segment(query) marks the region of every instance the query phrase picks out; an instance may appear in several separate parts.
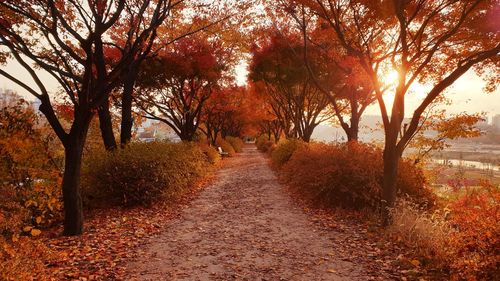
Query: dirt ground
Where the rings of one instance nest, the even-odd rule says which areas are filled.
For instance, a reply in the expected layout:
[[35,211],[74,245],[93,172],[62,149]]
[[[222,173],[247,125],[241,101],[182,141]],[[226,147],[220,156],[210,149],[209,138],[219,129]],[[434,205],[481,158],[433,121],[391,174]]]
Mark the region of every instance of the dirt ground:
[[340,227],[339,231],[321,226],[297,204],[293,201],[268,165],[266,157],[252,147],[246,147],[243,152],[233,158],[225,159],[224,167],[218,172],[217,179],[209,186],[182,212],[181,216],[171,221],[160,235],[150,239],[139,251],[136,260],[128,264],[126,276],[130,280],[369,280],[378,279],[385,280],[394,278],[386,269],[387,263],[364,252],[357,243],[360,233],[353,229]]

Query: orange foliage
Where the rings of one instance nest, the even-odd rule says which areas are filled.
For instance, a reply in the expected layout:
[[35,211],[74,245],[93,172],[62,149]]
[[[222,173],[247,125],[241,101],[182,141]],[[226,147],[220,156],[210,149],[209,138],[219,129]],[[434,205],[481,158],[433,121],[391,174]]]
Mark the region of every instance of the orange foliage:
[[454,234],[451,240],[454,251],[450,255],[450,266],[454,275],[457,279],[478,280],[494,280],[497,276],[500,260],[500,206],[500,191],[498,187],[486,182],[482,182],[482,189],[468,190],[466,194],[450,206],[451,213],[450,222],[457,230]]
[[[341,144],[343,145],[313,144],[299,146],[290,159],[283,167],[281,171],[283,176],[290,185],[317,202],[331,207],[336,206],[357,209],[364,208],[379,209],[383,168],[381,150],[370,145],[354,143]],[[408,195],[419,204],[433,204],[434,197],[431,191],[427,189],[422,171],[404,160],[400,164],[400,171],[397,184],[400,192]]]
[[61,193],[59,186],[61,181],[59,165],[61,161],[59,153],[60,147],[53,143],[54,136],[46,133],[45,125],[40,123],[37,116],[26,102],[22,101],[13,106],[3,108],[0,112],[0,162],[0,177],[2,181],[0,185],[0,235],[7,237],[20,234],[22,228],[28,234],[38,234],[38,229],[52,224],[60,219],[62,206],[60,199]]

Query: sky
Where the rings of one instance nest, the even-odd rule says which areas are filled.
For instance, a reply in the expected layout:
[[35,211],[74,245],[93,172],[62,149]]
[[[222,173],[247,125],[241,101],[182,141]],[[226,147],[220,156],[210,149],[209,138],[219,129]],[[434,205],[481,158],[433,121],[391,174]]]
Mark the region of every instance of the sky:
[[[500,114],[500,88],[492,93],[483,93],[484,82],[473,71],[469,71],[453,84],[446,92],[446,97],[452,101],[452,105],[446,107],[448,113],[452,114],[461,112],[474,113],[485,112],[491,122],[492,115]],[[17,63],[11,61],[0,67],[30,85],[35,85],[27,72]],[[426,87],[420,86],[415,88],[415,93],[408,95],[406,104],[407,108],[406,112],[408,116],[412,113],[425,93]],[[29,93],[19,86],[0,75],[0,88],[14,90],[28,99],[35,99]],[[236,82],[240,85],[244,85],[248,74],[246,61],[242,61],[235,67]],[[49,91],[57,91],[57,84],[53,78],[45,72],[41,71],[41,76]],[[367,108],[365,115],[380,115],[378,105],[374,104]]]

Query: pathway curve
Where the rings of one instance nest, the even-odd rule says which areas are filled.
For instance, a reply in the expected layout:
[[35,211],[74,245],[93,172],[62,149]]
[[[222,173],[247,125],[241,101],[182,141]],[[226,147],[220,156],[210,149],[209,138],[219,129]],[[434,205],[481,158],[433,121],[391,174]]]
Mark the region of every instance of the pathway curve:
[[266,158],[253,147],[247,147],[238,156],[225,160],[224,167],[218,173],[216,181],[206,188],[178,218],[171,221],[162,234],[151,239],[142,249],[137,260],[128,265],[128,276],[133,280],[366,280],[367,276],[363,267],[342,257],[336,249],[336,235],[346,235],[332,231],[327,231],[315,225],[302,210],[293,202],[268,165]]

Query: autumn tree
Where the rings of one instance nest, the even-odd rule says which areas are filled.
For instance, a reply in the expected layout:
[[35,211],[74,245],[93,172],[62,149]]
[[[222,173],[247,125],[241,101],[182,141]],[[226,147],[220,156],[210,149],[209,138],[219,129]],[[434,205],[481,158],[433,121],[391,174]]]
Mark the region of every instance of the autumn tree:
[[311,79],[315,85],[330,101],[330,110],[336,120],[332,120],[344,130],[348,141],[357,141],[359,136],[359,126],[363,114],[367,107],[375,101],[375,94],[368,78],[360,66],[355,57],[351,56],[338,44],[337,40],[332,40],[335,36],[334,32],[319,21],[314,13],[304,5],[291,4],[286,0],[279,0],[270,4],[268,14],[272,14],[273,28],[280,30],[288,30],[292,29],[301,34],[303,47],[300,55]]
[[[120,142],[123,145],[129,142],[131,137],[132,123],[132,95],[135,82],[140,65],[150,53],[157,38],[157,30],[167,17],[176,12],[183,1],[160,0],[156,1],[127,1],[120,18],[110,29],[110,44],[105,48],[105,52],[108,64],[115,65],[120,62],[120,57],[127,57],[131,58],[130,63],[124,69],[121,74],[121,82],[119,85],[122,90],[121,94],[118,99],[121,106],[121,119]],[[110,111],[111,102],[103,102],[99,108],[98,112],[102,138],[106,149],[111,150],[117,147],[112,124],[112,117]]]
[[244,87],[232,86],[217,89],[207,101],[202,111],[201,119],[204,125],[199,128],[206,135],[211,144],[215,145],[219,134],[223,139],[227,136],[240,136],[246,121],[245,119],[246,115],[247,104],[245,104],[245,98],[246,92]]
[[201,115],[206,102],[219,84],[226,66],[224,65],[225,54],[218,41],[209,41],[206,37],[196,36],[191,36],[178,41],[172,44],[172,48],[151,59],[144,66],[140,78],[139,85],[142,92],[137,98],[137,104],[144,111],[147,118],[163,122],[170,126],[181,139],[187,141],[194,140],[197,131],[201,123]]
[[[120,19],[124,7],[129,4],[124,0],[106,1],[66,1],[41,0],[37,1],[0,1],[1,16],[0,25],[0,44],[5,52],[25,69],[36,85],[29,86],[23,79],[0,69],[0,74],[17,84],[41,101],[40,109],[64,147],[65,155],[64,173],[62,183],[62,189],[64,205],[64,235],[77,235],[83,233],[83,217],[82,200],[80,194],[80,173],[82,154],[90,122],[100,106],[107,101],[110,91],[118,85],[122,71],[132,62],[131,56],[121,56],[113,66],[106,63],[105,49],[111,45],[106,41],[110,36],[109,31]],[[73,106],[73,119],[68,128],[64,127],[54,110],[51,95],[36,68],[43,70],[52,76]],[[138,48],[143,45],[134,45]]]
[[[451,0],[427,1],[423,0],[409,1],[375,1],[353,0],[344,1],[328,0],[298,0],[290,2],[293,7],[304,5],[313,11],[325,26],[329,26],[336,34],[335,38],[349,55],[356,57],[372,83],[382,117],[385,135],[384,154],[383,200],[384,224],[389,223],[388,209],[393,206],[396,196],[396,182],[398,167],[398,161],[407,145],[417,132],[424,112],[455,81],[472,68],[489,78],[488,90],[492,90],[498,82],[498,54],[500,50],[499,29],[495,17],[498,12],[498,1],[492,0],[459,1]],[[413,92],[418,84],[432,85],[411,115],[410,121],[405,124],[406,104],[406,97]],[[385,91],[381,82],[390,71],[397,71],[398,75],[397,85]],[[383,96],[389,92],[393,93],[392,108],[388,107],[388,100]]]
[[299,138],[305,141],[309,141],[315,127],[322,122],[331,118],[324,111],[329,104],[329,100],[321,92],[310,78],[308,71],[304,63],[302,55],[304,51],[302,46],[298,37],[293,35],[286,35],[283,33],[276,33],[268,40],[264,40],[261,46],[256,46],[252,53],[252,60],[250,68],[250,79],[254,82],[258,82],[264,85],[264,91],[269,98],[269,102],[274,114],[281,123],[282,128],[287,138]]

